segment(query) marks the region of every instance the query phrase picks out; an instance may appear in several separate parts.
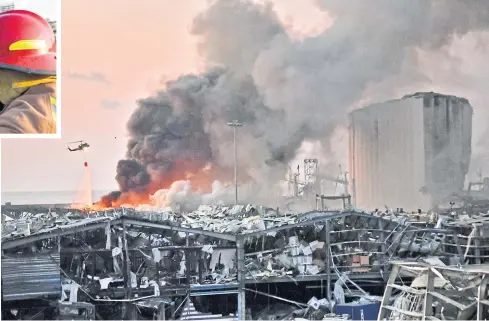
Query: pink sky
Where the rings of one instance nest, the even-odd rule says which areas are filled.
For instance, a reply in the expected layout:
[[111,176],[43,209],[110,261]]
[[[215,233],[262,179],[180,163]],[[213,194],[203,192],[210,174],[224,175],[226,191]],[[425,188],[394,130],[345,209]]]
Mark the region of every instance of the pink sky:
[[[126,137],[125,125],[135,106],[135,100],[148,95],[157,88],[161,78],[173,78],[183,73],[196,72],[201,65],[196,49],[196,40],[188,33],[193,19],[208,3],[202,0],[177,1],[173,0],[72,0],[62,2],[62,70],[63,88],[61,105],[62,111],[62,139],[3,140],[2,145],[2,191],[75,190],[82,179],[84,157],[90,164],[93,189],[116,189],[114,177],[116,164],[125,155]],[[311,33],[324,26],[324,17],[311,4],[313,0],[301,1],[277,0],[277,9],[283,21],[294,25],[294,30],[302,30]],[[86,152],[68,152],[66,142],[85,140],[93,147]]]

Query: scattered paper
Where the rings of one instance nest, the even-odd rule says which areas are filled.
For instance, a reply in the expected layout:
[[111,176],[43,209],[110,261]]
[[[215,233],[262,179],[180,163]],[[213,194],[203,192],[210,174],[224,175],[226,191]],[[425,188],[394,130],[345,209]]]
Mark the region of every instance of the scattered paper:
[[316,297],[312,297],[308,302],[307,304],[316,310],[318,310],[320,306],[320,302]]
[[152,251],[153,261],[157,263],[161,261],[161,251],[157,248],[153,248]]
[[102,291],[104,289],[108,289],[109,284],[113,281],[113,278],[111,277],[107,277],[109,278],[99,279],[99,283],[100,283]]
[[77,297],[79,286],[79,285],[75,283],[71,283],[70,292],[70,297],[69,302],[73,303],[76,302],[77,302]]
[[122,252],[121,248],[117,247],[116,247],[112,249],[112,256],[114,257],[121,254]]
[[212,254],[213,253],[213,249],[212,245],[205,245],[202,247],[202,251],[208,253]]

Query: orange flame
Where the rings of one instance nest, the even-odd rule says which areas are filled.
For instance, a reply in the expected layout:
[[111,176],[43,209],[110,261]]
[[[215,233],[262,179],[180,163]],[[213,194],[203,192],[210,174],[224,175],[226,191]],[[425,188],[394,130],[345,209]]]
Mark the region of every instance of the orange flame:
[[168,189],[174,181],[186,180],[190,181],[194,191],[201,193],[208,193],[212,191],[212,183],[216,180],[224,182],[232,181],[233,177],[233,171],[228,169],[219,168],[213,164],[194,161],[180,161],[175,163],[172,169],[166,172],[150,171],[151,181],[147,187],[145,192],[141,193],[132,192],[114,193],[105,196],[98,202],[93,205],[91,209],[98,210],[126,206],[136,207],[145,204],[152,205],[151,195],[162,189]]

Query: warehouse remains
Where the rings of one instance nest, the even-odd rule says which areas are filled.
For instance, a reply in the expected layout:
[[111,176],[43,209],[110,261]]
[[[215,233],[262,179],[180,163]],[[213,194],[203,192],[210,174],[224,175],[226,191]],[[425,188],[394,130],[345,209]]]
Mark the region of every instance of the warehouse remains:
[[[386,316],[388,320],[422,320],[426,319],[435,320],[485,320],[487,316],[486,312],[489,305],[489,301],[487,297],[487,284],[489,280],[489,268],[488,264],[480,265],[471,265],[457,268],[445,266],[443,262],[437,259],[432,259],[422,263],[402,262],[393,262],[393,266],[384,296],[379,317],[382,321]],[[401,285],[394,283],[395,279],[413,279],[410,286]],[[395,299],[391,301],[391,295],[396,291]]]
[[[383,285],[399,290],[404,282],[418,278],[425,267],[419,260],[431,262],[436,256],[438,276],[448,271],[461,282],[468,282],[466,291],[475,291],[479,283],[471,278],[464,281],[466,275],[482,278],[476,264],[485,264],[489,255],[486,248],[489,244],[484,232],[488,229],[489,216],[480,215],[469,218],[426,214],[410,214],[397,212],[315,211],[304,213],[288,213],[269,208],[249,206],[202,206],[196,211],[188,213],[144,212],[123,208],[88,213],[72,211],[67,213],[17,213],[4,209],[2,220],[2,295],[4,318],[52,317],[56,315],[66,318],[79,317],[105,319],[129,318],[136,319],[175,319],[181,317],[190,301],[197,311],[231,317],[236,314],[241,319],[274,317],[320,319],[353,304],[379,307],[382,302],[381,317],[389,312],[408,315],[412,317],[428,312],[419,309],[419,300],[406,294],[414,291],[419,298],[428,295],[438,302],[439,295],[414,285],[402,289],[402,299],[391,300],[388,290],[381,301]],[[444,316],[451,315],[473,317],[475,304],[470,300],[456,313],[449,309],[443,310]],[[417,275],[396,273],[399,263],[392,268],[388,261],[401,259],[413,262],[401,267],[414,270]],[[444,306],[459,300],[452,298],[439,303]],[[487,312],[483,306],[476,311],[482,315]],[[483,302],[486,295],[484,291],[478,294]],[[27,301],[32,307],[25,309]],[[51,305],[46,309],[46,299]]]

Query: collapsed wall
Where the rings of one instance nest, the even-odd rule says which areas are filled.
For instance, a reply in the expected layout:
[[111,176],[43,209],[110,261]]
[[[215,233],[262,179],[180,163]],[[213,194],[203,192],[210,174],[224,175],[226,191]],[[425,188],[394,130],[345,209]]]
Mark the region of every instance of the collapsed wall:
[[472,106],[467,99],[432,93],[418,93],[394,100],[369,106],[353,111],[350,115],[350,171],[354,188],[356,205],[363,208],[377,208],[385,205],[398,206],[408,209],[429,208],[449,201],[463,190],[465,178],[468,171],[471,154]]

